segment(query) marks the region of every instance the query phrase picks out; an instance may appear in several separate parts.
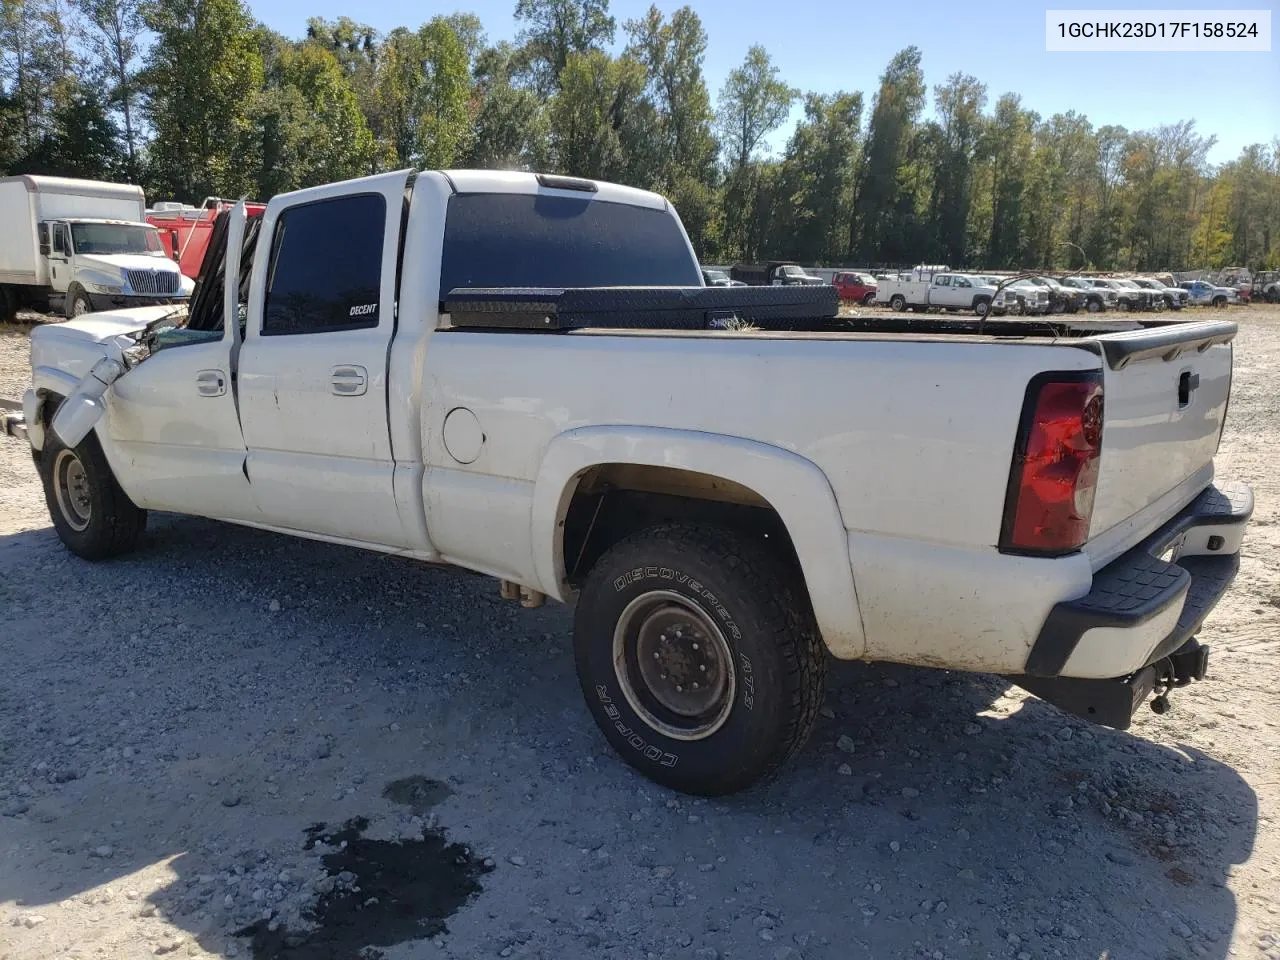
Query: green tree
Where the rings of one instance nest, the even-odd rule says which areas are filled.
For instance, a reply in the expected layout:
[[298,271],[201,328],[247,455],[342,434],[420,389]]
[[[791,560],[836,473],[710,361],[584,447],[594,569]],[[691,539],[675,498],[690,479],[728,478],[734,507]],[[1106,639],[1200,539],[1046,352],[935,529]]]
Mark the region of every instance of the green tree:
[[727,166],[723,211],[723,241],[728,252],[752,258],[764,243],[773,209],[773,174],[753,168],[753,160],[768,135],[785,121],[799,92],[781,81],[778,70],[763,47],[756,44],[750,48],[742,65],[730,71],[718,98],[716,123]]
[[155,135],[149,150],[151,188],[162,195],[197,203],[207,195],[239,196],[250,192],[258,166],[253,117],[263,85],[263,63],[251,19],[241,0],[152,0],[144,14],[148,26],[157,36],[147,55],[144,76],[148,98],[147,115]]
[[614,41],[616,21],[609,13],[609,0],[517,0],[514,20],[524,24],[517,38],[521,46],[521,59],[529,74],[532,85],[542,96],[549,96],[560,89],[562,76],[571,55],[599,50]]
[[422,82],[416,100],[417,126],[414,158],[416,162],[426,167],[438,168],[453,166],[461,156],[469,134],[470,66],[466,49],[454,28],[445,18],[437,17],[421,28],[418,35],[422,69]]
[[926,95],[919,48],[911,46],[894,55],[882,76],[870,118],[851,225],[852,249],[858,259],[904,262],[914,259],[919,237],[916,207],[916,190],[921,174],[918,164],[921,159],[917,126]]
[[481,52],[476,61],[474,95],[478,103],[473,122],[472,134],[463,157],[463,163],[469,167],[485,169],[513,169],[542,167],[547,161],[547,118],[543,103],[533,90],[512,86],[513,48],[505,42]]
[[934,224],[937,238],[936,253],[944,262],[962,264],[968,263],[969,245],[968,227],[972,203],[973,168],[984,130],[982,113],[986,100],[986,87],[971,76],[957,73],[951,76],[946,84],[935,87],[935,108],[938,119],[931,126],[934,154],[930,218]]
[[777,178],[777,193],[782,207],[774,216],[775,229],[791,240],[792,252],[776,249],[780,256],[791,256],[810,262],[834,263],[846,257],[847,227],[852,214],[853,192],[860,152],[862,94],[841,92],[830,96],[809,93],[805,101],[805,114],[790,139]]
[[266,86],[259,110],[262,167],[257,179],[259,195],[268,197],[280,192],[356,177],[368,172],[373,161],[374,143],[347,78],[334,54],[314,43],[292,44],[286,40],[266,64]]
[[630,41],[626,53],[644,66],[647,76],[647,94],[656,112],[656,123],[648,138],[656,155],[644,185],[665,193],[674,202],[696,251],[702,252],[711,243],[715,222],[716,155],[719,148],[712,133],[713,114],[702,68],[708,39],[700,20],[690,7],[679,8],[668,22],[657,8],[651,6],[644,17],[625,24]]
[[0,0],[0,89],[6,89],[18,153],[33,152],[48,130],[52,119],[54,88],[65,72],[65,64],[59,40],[50,29],[51,22],[58,22],[50,14],[44,0]]
[[643,65],[628,56],[613,58],[599,49],[583,53],[571,53],[561,77],[561,88],[548,107],[551,157],[554,169],[565,174],[623,182],[635,182],[652,159],[651,145],[646,145],[647,134],[652,128],[656,112],[645,96],[646,76]]
[[109,116],[105,105],[92,85],[65,79],[57,93],[49,128],[33,149],[14,163],[13,172],[62,176],[101,180],[115,180],[122,174],[125,159],[118,141],[118,131]]
[[752,158],[767,136],[787,119],[792,104],[800,92],[786,84],[779,78],[779,71],[762,46],[754,45],[749,50],[743,64],[729,73],[718,99],[717,122],[722,143],[732,167],[742,170]]
[[139,160],[139,133],[137,129],[137,70],[145,24],[143,20],[141,0],[78,0],[86,23],[85,30],[86,42],[98,72],[104,77],[108,101],[121,118],[124,149],[126,157],[125,176],[133,183],[140,177]]

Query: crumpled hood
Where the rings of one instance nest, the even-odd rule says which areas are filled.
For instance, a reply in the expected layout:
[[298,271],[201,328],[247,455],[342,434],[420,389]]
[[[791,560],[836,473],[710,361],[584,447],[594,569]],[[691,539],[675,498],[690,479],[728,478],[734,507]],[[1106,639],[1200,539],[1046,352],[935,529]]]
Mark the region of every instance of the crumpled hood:
[[33,344],[54,340],[74,340],[100,343],[117,336],[139,332],[148,324],[162,317],[186,309],[168,305],[159,305],[98,312],[61,322],[38,325],[32,331],[31,338]]
[[93,364],[105,356],[119,359],[123,350],[133,345],[133,337],[150,323],[168,315],[185,313],[185,307],[159,305],[93,313],[60,323],[43,324],[34,328],[31,335],[31,364],[39,380],[42,367],[68,386],[83,377]]
[[121,269],[152,270],[159,272],[178,272],[178,265],[166,257],[135,254],[79,255],[75,258],[78,264],[86,265],[110,274],[117,274]]

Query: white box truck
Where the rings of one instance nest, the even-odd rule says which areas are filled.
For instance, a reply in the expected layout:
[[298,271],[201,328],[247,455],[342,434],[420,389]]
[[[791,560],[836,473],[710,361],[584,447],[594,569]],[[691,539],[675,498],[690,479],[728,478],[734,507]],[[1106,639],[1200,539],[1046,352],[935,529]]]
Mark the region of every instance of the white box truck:
[[195,286],[165,254],[156,228],[145,222],[145,199],[140,186],[53,177],[24,175],[0,178],[0,321],[10,321],[21,306],[43,311],[61,310],[69,317],[99,310],[184,302]]

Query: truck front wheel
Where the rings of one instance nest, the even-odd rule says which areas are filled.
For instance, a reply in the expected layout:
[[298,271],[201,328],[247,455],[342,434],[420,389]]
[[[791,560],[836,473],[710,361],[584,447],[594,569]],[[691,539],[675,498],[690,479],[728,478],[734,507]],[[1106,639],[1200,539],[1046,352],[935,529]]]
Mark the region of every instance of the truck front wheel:
[[146,525],[146,512],[138,508],[122,490],[111,471],[95,435],[91,433],[75,448],[67,448],[51,430],[47,430],[39,465],[49,511],[56,531],[63,544],[74,553],[87,560],[99,560],[131,551]]
[[68,289],[65,300],[64,309],[65,316],[70,319],[93,312],[92,304],[88,295],[80,285],[73,283]]
[[798,579],[755,540],[723,528],[674,524],[645,529],[613,546],[594,566],[582,589],[575,614],[575,659],[580,682],[593,718],[623,759],[649,778],[669,788],[696,795],[715,796],[741,790],[773,773],[803,745],[812,729],[824,693],[826,653]]
[[973,306],[974,313],[979,317],[985,317],[990,312],[991,304],[990,298],[984,297],[980,297],[975,299]]

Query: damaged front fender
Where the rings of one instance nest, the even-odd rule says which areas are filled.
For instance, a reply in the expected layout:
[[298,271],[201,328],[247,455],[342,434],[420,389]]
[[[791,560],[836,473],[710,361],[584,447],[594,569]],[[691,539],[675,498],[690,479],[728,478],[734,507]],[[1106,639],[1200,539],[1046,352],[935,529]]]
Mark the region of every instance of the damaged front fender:
[[50,426],[56,436],[68,448],[75,448],[98,423],[106,409],[103,397],[108,387],[127,370],[123,363],[108,356],[98,360],[59,407]]

